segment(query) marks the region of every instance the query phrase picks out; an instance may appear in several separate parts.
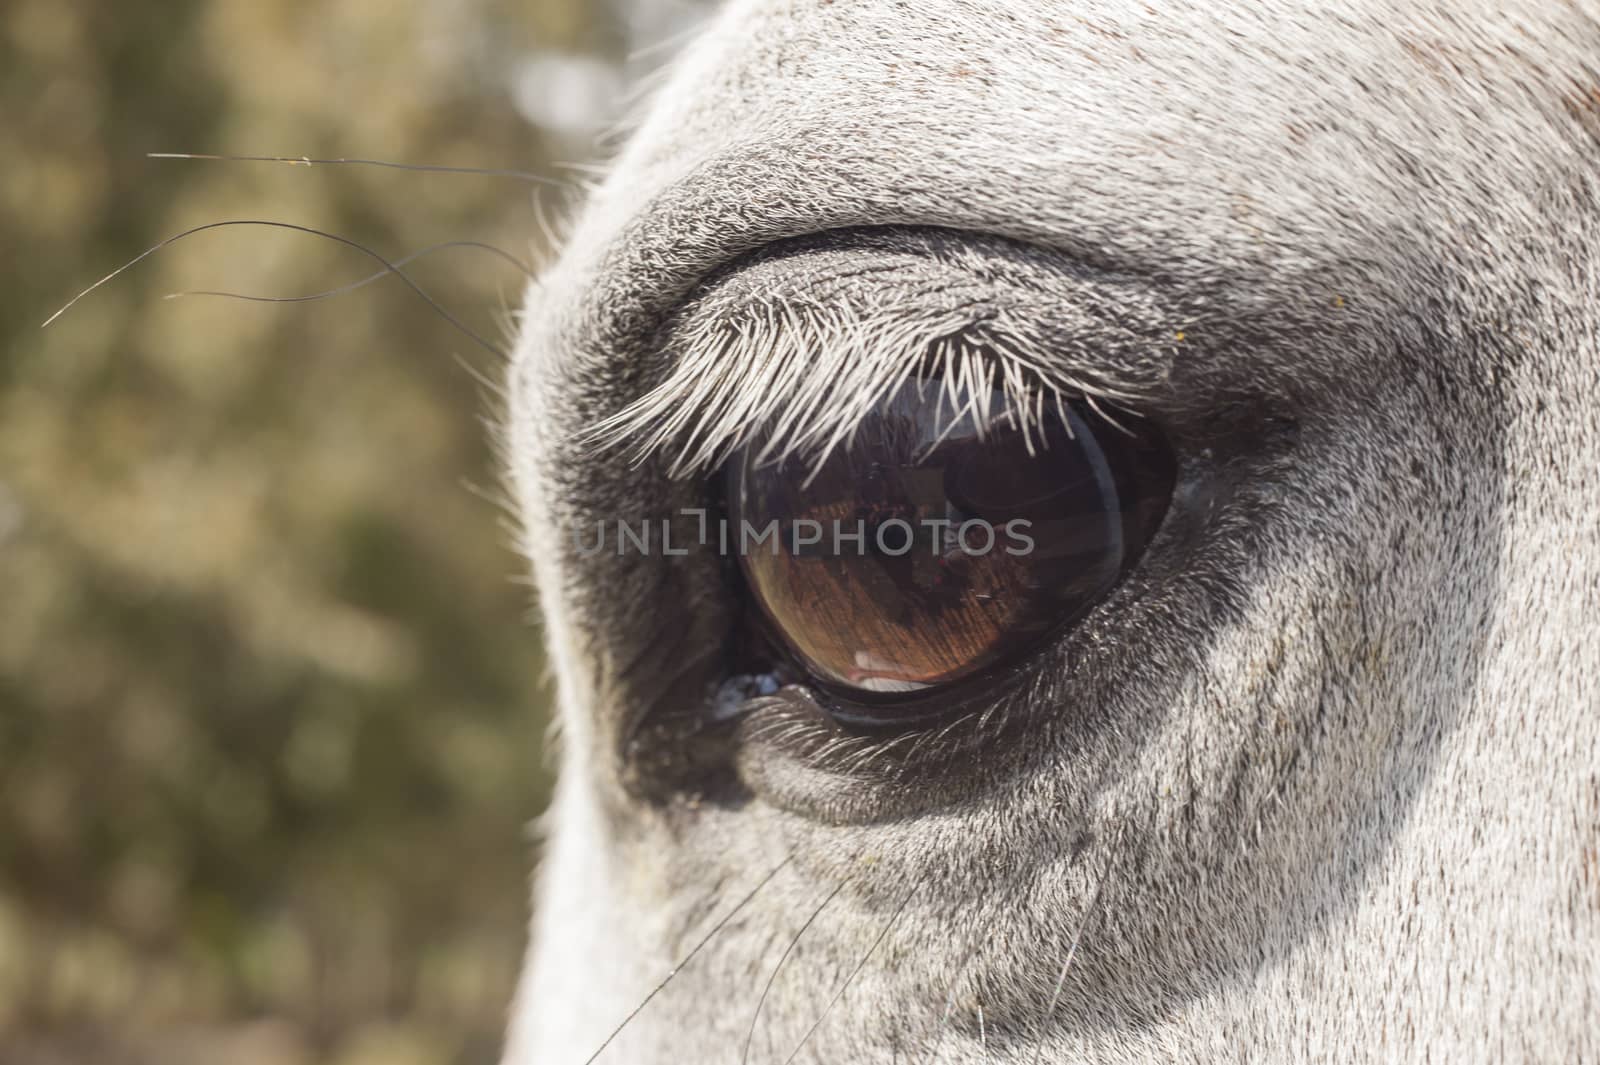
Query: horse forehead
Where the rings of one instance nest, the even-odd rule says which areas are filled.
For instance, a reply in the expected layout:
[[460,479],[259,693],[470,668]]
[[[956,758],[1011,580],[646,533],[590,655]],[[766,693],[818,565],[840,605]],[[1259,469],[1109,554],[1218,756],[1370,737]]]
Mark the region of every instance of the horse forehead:
[[[1584,4],[1359,2],[1331,7],[1283,0],[1218,6],[1201,0],[1111,3],[943,0],[916,3],[748,0],[734,3],[703,46],[715,57],[715,115],[724,123],[752,114],[807,114],[845,108],[852,123],[873,112],[890,119],[976,105],[989,116],[946,111],[940,118],[975,117],[985,128],[1013,130],[1072,116],[1080,127],[1172,112],[1192,122],[1213,121],[1225,112],[1235,123],[1320,101],[1347,103],[1359,95],[1403,95],[1446,111],[1471,114],[1473,90],[1592,75],[1598,9]],[[994,105],[1024,100],[1029,105],[1012,109]]]
[[[1475,198],[1492,214],[1493,189],[1528,174],[1577,173],[1592,165],[1595,117],[1586,136],[1574,114],[1598,107],[1600,39],[1596,10],[1578,5],[1354,4],[1323,11],[1295,3],[1215,5],[1184,0],[1164,3],[780,2],[757,0],[728,7],[658,96],[598,207],[627,210],[711,161],[745,158],[767,185],[730,187],[784,204],[805,194],[822,203],[857,195],[864,216],[912,201],[936,217],[941,197],[960,222],[999,228],[1021,215],[1047,237],[1138,213],[1146,236],[1194,243],[1195,219],[1251,217],[1247,226],[1202,226],[1211,240],[1306,246],[1379,230],[1430,209],[1442,215]],[[711,197],[709,209],[735,215],[751,205]],[[1415,194],[1421,177],[1434,187],[1427,198]]]

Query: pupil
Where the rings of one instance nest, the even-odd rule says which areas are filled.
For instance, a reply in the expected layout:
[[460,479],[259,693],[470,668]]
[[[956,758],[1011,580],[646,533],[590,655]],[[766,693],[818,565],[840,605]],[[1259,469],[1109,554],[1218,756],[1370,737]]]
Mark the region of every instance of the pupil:
[[[745,578],[770,625],[819,682],[852,697],[875,693],[878,702],[971,676],[1037,644],[1048,633],[1081,614],[1118,581],[1163,510],[1172,482],[1167,453],[1150,436],[1129,437],[1075,405],[1024,432],[1005,418],[991,423],[981,439],[971,414],[954,418],[936,382],[911,383],[883,403],[818,467],[810,459],[757,467],[748,451],[729,464],[727,492]],[[989,409],[1006,409],[997,391]]]

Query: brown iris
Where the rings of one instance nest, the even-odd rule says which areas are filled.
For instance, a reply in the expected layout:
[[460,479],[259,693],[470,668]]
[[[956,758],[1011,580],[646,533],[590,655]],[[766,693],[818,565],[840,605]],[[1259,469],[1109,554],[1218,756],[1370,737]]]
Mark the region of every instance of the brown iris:
[[1173,483],[1171,457],[1152,432],[1114,427],[1089,410],[1070,404],[1024,431],[1013,417],[994,419],[981,434],[972,415],[954,416],[937,381],[912,383],[881,404],[820,466],[803,460],[763,466],[742,453],[729,465],[727,493],[741,566],[754,597],[776,633],[817,680],[848,697],[881,701],[969,677],[1021,654],[1102,598],[1132,563],[1163,512]]

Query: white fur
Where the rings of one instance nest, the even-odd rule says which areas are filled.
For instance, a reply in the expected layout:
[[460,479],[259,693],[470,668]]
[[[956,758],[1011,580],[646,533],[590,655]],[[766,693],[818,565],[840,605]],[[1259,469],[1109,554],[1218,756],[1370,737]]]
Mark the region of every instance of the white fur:
[[[754,1026],[751,1060],[828,1062],[1577,1061],[1600,1059],[1600,278],[1600,11],[1591,2],[1251,4],[933,0],[735,0],[682,58],[529,304],[514,369],[507,447],[560,685],[563,773],[540,875],[534,939],[508,1042],[507,1065],[579,1065],[705,933],[774,867],[780,871],[624,1029],[602,1062],[738,1062]],[[738,345],[737,388],[716,401],[718,331],[787,292],[839,291],[877,325],[868,346],[889,365],[964,307],[941,259],[909,283],[875,287],[858,248],[784,271],[760,250],[794,237],[864,227],[905,227],[1015,246],[1060,284],[1019,293],[1006,336],[1038,327],[1023,352],[1064,387],[1123,382],[1196,439],[1259,403],[1292,416],[1293,442],[1195,456],[1198,482],[1227,488],[1178,500],[1187,523],[1150,548],[1147,571],[1102,607],[1031,697],[1047,718],[1027,756],[997,746],[987,791],[924,807],[939,778],[910,773],[891,787],[747,731],[733,757],[745,801],[714,801],[680,788],[641,789],[625,723],[718,639],[730,608],[710,570],[653,559],[604,567],[574,557],[565,529],[610,509],[664,510],[697,497],[665,464],[632,465],[594,443],[595,425],[627,426],[642,445],[673,395],[728,439],[740,397],[827,396],[796,358],[833,333],[765,317],[778,358]],[[844,389],[843,407],[859,410],[877,378]],[[871,817],[888,795],[911,812]],[[773,275],[740,295],[747,268]]]

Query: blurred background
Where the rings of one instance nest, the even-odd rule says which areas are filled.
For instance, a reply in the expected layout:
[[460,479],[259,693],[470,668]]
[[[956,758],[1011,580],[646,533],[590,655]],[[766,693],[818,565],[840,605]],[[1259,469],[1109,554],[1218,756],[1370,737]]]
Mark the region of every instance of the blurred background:
[[[314,236],[251,228],[214,229],[167,248],[88,296],[46,331],[39,324],[78,290],[157,241],[190,226],[236,218],[274,219],[323,228],[395,257],[444,240],[486,240],[527,261],[544,252],[535,199],[557,211],[572,195],[514,180],[353,167],[148,160],[147,151],[349,157],[530,170],[570,185],[608,149],[605,135],[638,81],[704,13],[689,0],[5,0],[0,5],[0,1045],[0,1064],[412,1065],[493,1061],[524,942],[528,882],[537,858],[525,826],[545,803],[547,698],[531,596],[495,502],[500,487],[481,421],[494,413],[498,358],[471,343],[392,278],[318,302],[263,304],[165,293],[199,288],[283,296],[317,293],[367,276],[372,261]],[[483,336],[501,343],[524,280],[515,268],[478,250],[450,248],[408,267],[421,285]]]

